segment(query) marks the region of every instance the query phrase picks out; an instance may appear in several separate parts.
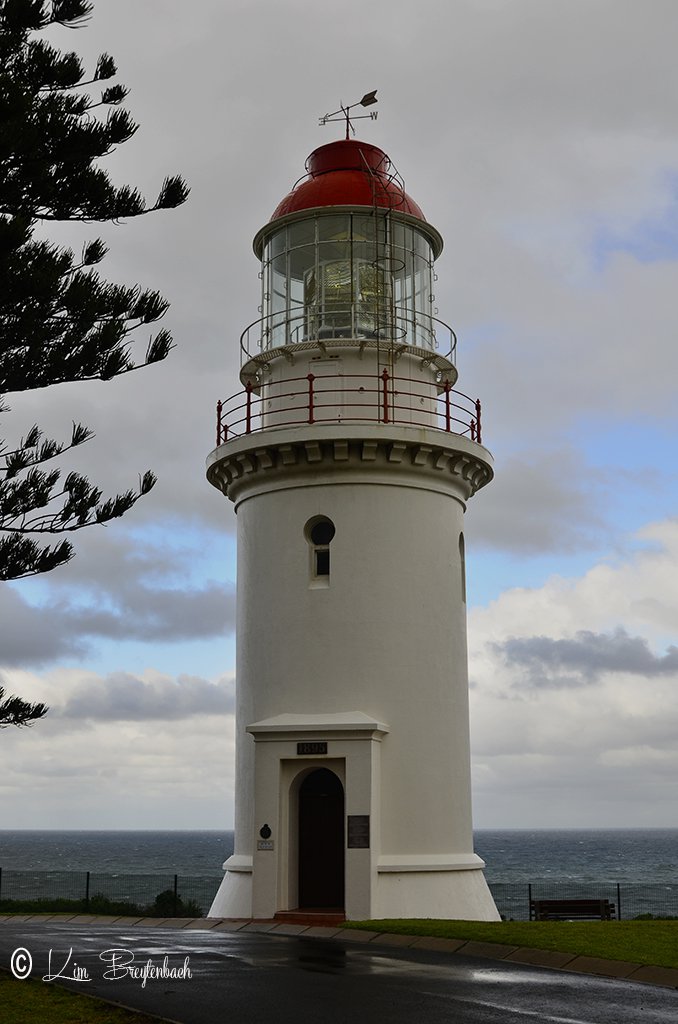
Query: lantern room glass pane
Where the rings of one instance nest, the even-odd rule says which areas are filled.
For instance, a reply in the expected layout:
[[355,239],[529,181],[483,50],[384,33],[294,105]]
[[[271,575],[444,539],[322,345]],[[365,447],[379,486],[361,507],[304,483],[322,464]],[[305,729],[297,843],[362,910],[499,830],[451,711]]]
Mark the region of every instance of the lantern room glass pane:
[[315,219],[306,219],[289,225],[288,230],[288,244],[290,249],[305,245],[314,245],[316,240],[315,232],[316,228]]
[[351,257],[351,244],[348,239],[323,242],[318,243],[318,260],[319,264],[323,264],[338,261],[350,261]]
[[271,261],[271,293],[272,311],[279,312],[287,308],[288,303],[287,286],[287,254],[283,253]]
[[282,228],[271,237],[267,245],[267,252],[266,254],[270,259],[287,251],[287,228]]
[[431,262],[432,257],[430,244],[425,237],[417,232],[414,232],[415,251],[420,257],[429,262]]
[[386,240],[387,230],[387,219],[383,212],[377,212],[366,215],[353,214],[353,227],[352,236],[355,241],[366,241],[379,244],[384,244]]
[[405,248],[405,227],[406,226],[394,220],[391,224],[391,246],[401,249]]
[[351,246],[349,240],[319,243],[317,272],[308,275],[304,296],[307,310],[317,327],[319,337],[346,337],[351,335],[351,322],[354,293],[352,274]]
[[424,348],[432,347],[432,337],[430,313],[430,273],[428,265],[419,257],[415,255],[414,260],[414,279],[415,289],[414,296],[415,318],[415,346]]
[[349,240],[351,236],[351,224],[349,215],[332,215],[318,217],[318,237],[319,241],[334,240]]
[[291,281],[295,281],[302,282],[307,271],[316,265],[316,245],[307,245],[291,250],[289,254],[289,263],[290,277]]

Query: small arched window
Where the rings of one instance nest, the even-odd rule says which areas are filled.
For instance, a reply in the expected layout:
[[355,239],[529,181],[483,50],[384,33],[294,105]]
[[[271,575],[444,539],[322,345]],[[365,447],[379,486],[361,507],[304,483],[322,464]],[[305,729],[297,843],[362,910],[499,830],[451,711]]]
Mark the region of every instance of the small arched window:
[[306,537],[311,549],[311,575],[312,581],[320,581],[329,582],[330,570],[330,545],[336,531],[333,523],[329,518],[322,516],[312,518],[306,525],[305,530]]

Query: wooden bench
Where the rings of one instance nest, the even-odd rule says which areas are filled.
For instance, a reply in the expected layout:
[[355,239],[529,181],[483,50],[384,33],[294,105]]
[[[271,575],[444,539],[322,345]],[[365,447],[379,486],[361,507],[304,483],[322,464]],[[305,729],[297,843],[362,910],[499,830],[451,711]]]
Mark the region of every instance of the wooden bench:
[[538,899],[530,901],[530,920],[538,921],[557,920],[615,920],[615,905],[607,899]]

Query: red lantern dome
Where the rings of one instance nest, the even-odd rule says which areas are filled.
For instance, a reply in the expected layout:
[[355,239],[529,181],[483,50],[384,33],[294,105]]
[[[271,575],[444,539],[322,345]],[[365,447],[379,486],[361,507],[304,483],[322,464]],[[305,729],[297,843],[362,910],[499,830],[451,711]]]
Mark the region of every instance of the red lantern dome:
[[398,176],[391,169],[391,162],[386,154],[376,146],[348,138],[327,144],[313,151],[306,162],[308,176],[300,181],[278,206],[271,217],[271,221],[304,210],[330,206],[380,206],[411,215],[425,222],[425,218],[417,203],[407,195]]

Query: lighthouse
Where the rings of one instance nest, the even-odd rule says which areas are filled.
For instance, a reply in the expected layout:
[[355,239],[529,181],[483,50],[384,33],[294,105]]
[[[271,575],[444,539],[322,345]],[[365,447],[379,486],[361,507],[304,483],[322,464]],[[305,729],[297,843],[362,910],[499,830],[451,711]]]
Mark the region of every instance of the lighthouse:
[[470,497],[492,479],[492,458],[482,443],[480,403],[458,391],[454,332],[437,317],[434,265],[444,243],[411,196],[388,156],[377,146],[349,137],[318,147],[306,161],[306,174],[288,193],[253,241],[262,283],[261,317],[241,334],[240,389],[217,407],[217,445],[208,458],[207,479],[234,503],[237,519],[236,740],[235,845],[209,916],[267,919],[295,911],[343,915],[346,919],[413,918],[499,919],[472,836],[463,515]]

